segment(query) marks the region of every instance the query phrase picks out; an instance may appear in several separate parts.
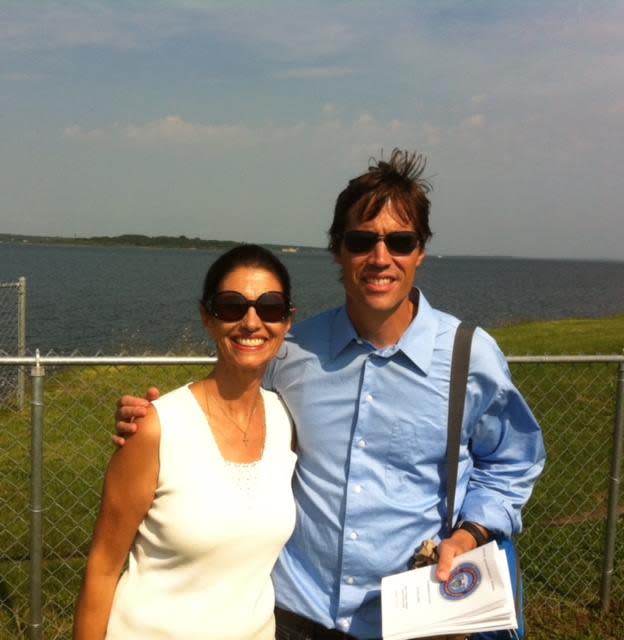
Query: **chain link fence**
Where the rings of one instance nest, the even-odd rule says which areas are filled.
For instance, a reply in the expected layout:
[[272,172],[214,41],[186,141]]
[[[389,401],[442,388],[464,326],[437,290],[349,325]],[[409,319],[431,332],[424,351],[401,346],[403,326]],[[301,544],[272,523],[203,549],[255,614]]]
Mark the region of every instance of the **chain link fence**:
[[[0,354],[24,356],[26,345],[26,278],[22,277],[16,282],[0,282]],[[15,402],[18,408],[23,408],[25,396],[24,397],[25,380],[23,367],[0,369],[0,402]]]
[[[33,367],[34,377],[27,376],[27,398],[35,403],[22,408],[5,404],[0,411],[0,638],[39,638],[60,639],[71,637],[72,615],[99,501],[104,471],[113,448],[110,441],[114,404],[122,392],[143,393],[149,382],[164,391],[205,376],[213,358],[55,358],[42,358],[42,367]],[[549,458],[545,472],[524,514],[525,530],[519,539],[525,582],[527,624],[552,624],[552,617],[599,609],[606,596],[614,606],[624,606],[624,567],[617,564],[610,573],[608,549],[616,539],[608,537],[607,514],[610,494],[617,486],[618,464],[614,464],[614,452],[621,451],[621,435],[613,426],[622,422],[621,401],[616,421],[616,391],[624,389],[624,356],[567,362],[565,357],[543,358],[540,363],[530,358],[510,358],[515,380],[543,427]],[[42,494],[37,494],[37,473],[31,477],[31,461],[43,460]],[[18,359],[0,358],[0,371],[17,367]],[[37,421],[43,411],[42,449],[37,449]],[[620,534],[614,558],[623,557],[624,545]],[[616,494],[616,514],[624,514],[624,504]],[[42,594],[42,620],[38,611],[38,589]],[[37,551],[37,537],[43,540],[41,556]]]

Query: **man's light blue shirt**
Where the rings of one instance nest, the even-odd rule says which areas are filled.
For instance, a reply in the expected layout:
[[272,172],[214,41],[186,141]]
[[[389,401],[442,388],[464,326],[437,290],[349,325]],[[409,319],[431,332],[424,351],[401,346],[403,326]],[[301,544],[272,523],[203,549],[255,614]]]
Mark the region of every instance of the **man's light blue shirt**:
[[[418,313],[398,343],[380,350],[358,337],[344,307],[322,313],[295,326],[284,347],[284,353],[273,362],[264,383],[282,396],[297,426],[298,458],[293,484],[297,508],[297,525],[273,572],[278,606],[360,638],[381,638],[380,581],[383,576],[405,570],[415,547],[424,539],[447,537],[445,492],[448,397],[452,346],[458,319],[432,308],[416,288],[413,297],[419,296]],[[455,511],[456,518],[476,522],[505,537],[521,529],[520,511],[543,467],[545,456],[540,428],[512,382],[506,360],[491,337],[478,328],[473,340],[462,435]]]

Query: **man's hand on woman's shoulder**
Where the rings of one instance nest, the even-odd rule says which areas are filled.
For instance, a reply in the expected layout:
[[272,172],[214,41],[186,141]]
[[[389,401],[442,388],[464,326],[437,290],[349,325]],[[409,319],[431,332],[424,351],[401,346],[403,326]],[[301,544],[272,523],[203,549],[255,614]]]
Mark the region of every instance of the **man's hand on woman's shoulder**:
[[116,433],[112,436],[113,443],[117,446],[122,446],[126,443],[126,438],[131,437],[137,430],[136,419],[145,417],[151,402],[159,398],[160,394],[159,390],[155,387],[150,387],[147,392],[144,398],[129,395],[125,395],[120,398],[117,403],[117,409],[115,415],[115,429]]

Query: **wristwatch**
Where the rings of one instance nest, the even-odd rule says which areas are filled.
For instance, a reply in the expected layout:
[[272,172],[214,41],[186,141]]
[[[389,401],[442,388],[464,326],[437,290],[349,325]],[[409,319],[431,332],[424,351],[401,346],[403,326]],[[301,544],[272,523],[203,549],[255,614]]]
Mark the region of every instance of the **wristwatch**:
[[467,531],[471,535],[472,535],[476,542],[478,547],[482,546],[488,543],[490,539],[488,535],[484,534],[479,526],[474,523],[469,521],[461,520],[456,525],[454,528],[454,532],[461,529]]

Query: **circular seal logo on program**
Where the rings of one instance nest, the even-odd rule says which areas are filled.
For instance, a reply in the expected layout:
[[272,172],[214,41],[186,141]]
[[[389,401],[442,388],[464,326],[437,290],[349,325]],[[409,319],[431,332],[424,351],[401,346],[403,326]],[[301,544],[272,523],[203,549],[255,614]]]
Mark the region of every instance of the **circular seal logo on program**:
[[478,567],[471,563],[462,563],[453,569],[447,581],[440,584],[440,594],[445,598],[449,600],[459,600],[467,597],[473,593],[478,587],[481,581],[481,573]]

